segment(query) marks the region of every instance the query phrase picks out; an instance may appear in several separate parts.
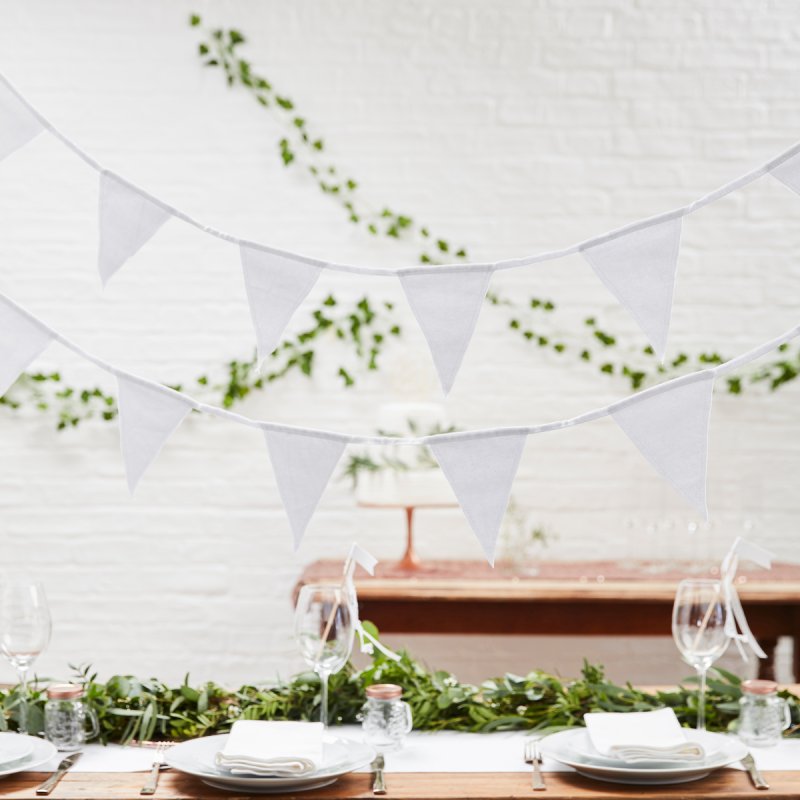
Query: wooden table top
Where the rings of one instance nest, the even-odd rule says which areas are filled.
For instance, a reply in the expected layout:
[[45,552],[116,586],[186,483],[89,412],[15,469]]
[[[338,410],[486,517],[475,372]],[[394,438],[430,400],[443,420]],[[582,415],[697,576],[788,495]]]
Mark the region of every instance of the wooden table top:
[[[653,562],[620,563],[608,561],[562,562],[542,562],[536,575],[521,574],[505,563],[492,568],[486,562],[449,560],[426,562],[420,570],[406,571],[393,564],[379,564],[373,578],[359,568],[355,581],[359,598],[389,600],[437,600],[506,601],[591,599],[625,601],[673,601],[677,582],[687,577],[718,578],[718,567],[711,567],[704,572],[696,572],[696,565],[664,565]],[[756,603],[800,603],[800,565],[776,563],[770,571],[741,569],[736,580],[737,589],[744,600]],[[298,584],[340,580],[342,564],[337,561],[317,561],[306,567]]]
[[[763,774],[771,786],[769,792],[756,792],[744,771],[723,769],[700,781],[672,786],[643,787],[619,785],[592,781],[572,773],[544,773],[548,791],[541,793],[543,800],[628,800],[632,798],[679,798],[686,800],[754,799],[765,800],[796,800],[800,795],[800,772],[767,772]],[[533,797],[529,773],[386,773],[387,800],[488,800]],[[141,773],[77,773],[65,776],[50,796],[54,800],[140,800],[139,791],[148,775]],[[173,772],[164,772],[153,800],[230,800],[247,796],[212,788],[193,777]],[[370,774],[355,773],[343,777],[328,787],[300,793],[281,795],[254,795],[258,797],[293,797],[299,800],[355,800],[372,798]],[[0,784],[0,797],[12,800],[38,800],[34,789],[47,776],[30,772],[6,777]]]

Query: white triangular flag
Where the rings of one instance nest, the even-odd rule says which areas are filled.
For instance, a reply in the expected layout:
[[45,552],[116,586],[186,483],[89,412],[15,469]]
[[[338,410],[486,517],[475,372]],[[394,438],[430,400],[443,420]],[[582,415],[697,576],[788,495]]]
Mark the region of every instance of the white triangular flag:
[[490,564],[494,564],[498,536],[502,519],[509,501],[512,486],[527,437],[524,433],[507,433],[450,439],[442,438],[429,442],[429,446],[454,492],[471,527],[478,539]]
[[344,572],[346,579],[352,580],[356,565],[360,565],[368,574],[374,576],[374,571],[379,561],[374,556],[355,542],[352,545],[344,566]]
[[171,216],[171,212],[137,189],[111,173],[103,172],[100,177],[99,206],[99,240],[98,267],[103,285],[148,241]]
[[712,373],[699,373],[694,379],[680,382],[675,386],[649,392],[639,397],[634,397],[610,407],[609,413],[647,460],[687,501],[707,517],[706,487],[708,436],[714,377]]
[[118,376],[118,396],[120,443],[129,489],[133,494],[139,481],[149,466],[155,460],[165,443],[179,426],[192,407],[192,401],[175,392],[165,388],[156,388],[131,378]]
[[315,510],[345,447],[345,441],[314,433],[267,430],[264,433],[279,493],[288,517],[293,536],[295,549],[299,547],[308,524]]
[[32,111],[26,106],[4,82],[0,80],[0,160],[29,142],[44,129],[42,124]]
[[608,289],[632,315],[649,340],[659,358],[663,359],[666,348],[671,316],[681,232],[681,216],[626,233],[583,250],[582,254]]
[[453,384],[474,331],[492,273],[490,266],[466,271],[453,271],[446,267],[432,268],[421,268],[399,274],[400,281],[412,310],[428,343],[444,393],[448,393]]
[[795,193],[800,194],[800,154],[795,154],[769,170],[770,174]]
[[312,289],[320,274],[320,267],[303,261],[292,259],[257,247],[241,244],[240,251],[245,286],[252,319],[255,328],[260,362],[267,358],[279,344],[282,333],[297,308]]
[[30,363],[46,348],[53,338],[51,334],[22,313],[10,305],[3,303],[0,307],[0,396],[4,395]]

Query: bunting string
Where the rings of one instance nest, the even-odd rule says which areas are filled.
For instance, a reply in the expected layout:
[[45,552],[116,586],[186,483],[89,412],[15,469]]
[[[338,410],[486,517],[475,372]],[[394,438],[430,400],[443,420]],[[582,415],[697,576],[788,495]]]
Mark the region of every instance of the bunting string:
[[672,310],[683,218],[768,174],[795,193],[800,195],[800,142],[769,161],[689,203],[562,248],[497,262],[384,268],[346,264],[311,257],[242,238],[211,227],[106,168],[57,129],[0,74],[0,159],[21,147],[43,131],[48,131],[99,174],[99,231],[98,270],[104,286],[173,216],[205,233],[238,246],[246,294],[256,335],[260,365],[275,347],[286,325],[313,287],[323,270],[397,278],[429,347],[444,394],[449,393],[474,332],[490,281],[496,271],[521,268],[579,253],[618,302],[630,313],[662,361],[666,350]]
[[666,381],[627,398],[571,418],[535,425],[495,428],[411,437],[355,435],[259,420],[201,402],[185,394],[119,368],[90,353],[5,296],[0,293],[0,393],[4,393],[28,364],[54,340],[118,379],[120,442],[129,488],[133,492],[144,473],[191,410],[261,430],[297,548],[346,445],[351,444],[429,446],[459,502],[490,563],[494,563],[499,530],[526,441],[530,435],[563,429],[610,416],[654,469],[701,514],[707,517],[706,497],[708,433],[714,378],[746,364],[800,335],[800,325],[728,362]]
[[[771,173],[787,185],[794,183],[787,162],[800,153],[800,141],[763,164],[684,205],[634,222],[567,246],[526,256],[489,263],[440,265],[434,268],[437,272],[444,271],[466,272],[488,270],[492,272],[529,266],[579,253],[617,238],[657,224],[687,216]],[[327,270],[378,276],[395,276],[405,274],[418,274],[423,268],[415,265],[398,267],[372,267],[322,260],[242,238],[207,225],[104,167],[95,159],[60,131],[25,98],[4,75],[0,74],[0,82],[38,122],[46,130],[98,173],[110,175],[173,216],[212,236],[235,244],[253,247]]]

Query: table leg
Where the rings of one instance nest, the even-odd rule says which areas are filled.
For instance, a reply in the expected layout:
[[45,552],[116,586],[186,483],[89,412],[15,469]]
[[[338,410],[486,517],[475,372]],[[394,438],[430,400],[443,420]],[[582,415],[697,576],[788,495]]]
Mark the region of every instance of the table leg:
[[777,638],[773,638],[759,641],[767,655],[767,659],[758,659],[758,678],[769,680],[776,680],[775,673],[775,652],[777,645]]

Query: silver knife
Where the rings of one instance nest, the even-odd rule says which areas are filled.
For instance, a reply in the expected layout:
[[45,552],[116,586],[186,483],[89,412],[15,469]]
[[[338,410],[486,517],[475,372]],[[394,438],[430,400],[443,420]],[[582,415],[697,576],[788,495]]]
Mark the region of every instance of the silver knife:
[[60,762],[56,771],[44,782],[37,788],[35,793],[38,795],[48,795],[66,773],[78,760],[83,753],[79,751],[66,757]]
[[374,795],[386,795],[386,789],[383,772],[385,764],[383,755],[380,752],[375,758],[370,765],[374,776],[372,791]]
[[741,764],[745,767],[755,788],[761,790],[765,790],[770,788],[768,783],[764,779],[757,767],[753,756],[748,752],[741,760]]

